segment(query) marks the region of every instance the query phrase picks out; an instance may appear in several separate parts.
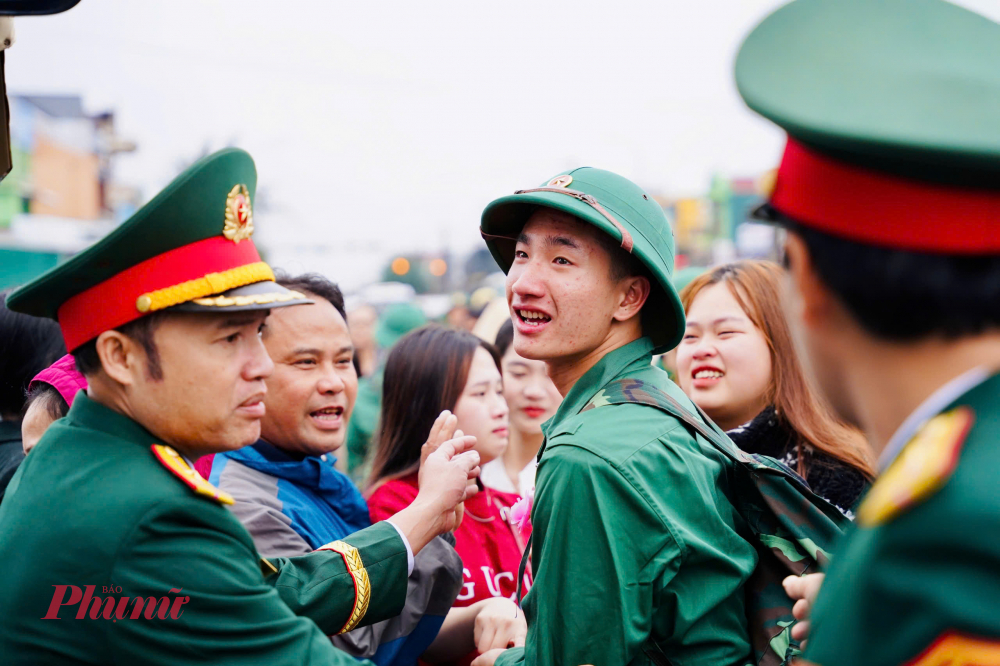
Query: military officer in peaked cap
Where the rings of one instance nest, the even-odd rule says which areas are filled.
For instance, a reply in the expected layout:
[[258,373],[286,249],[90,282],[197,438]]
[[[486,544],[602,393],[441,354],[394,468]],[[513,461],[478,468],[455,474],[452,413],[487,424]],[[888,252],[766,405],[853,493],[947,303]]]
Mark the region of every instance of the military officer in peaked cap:
[[[1000,360],[1000,24],[942,0],[795,0],[766,18],[746,39],[736,61],[736,82],[746,104],[787,131],[787,142],[769,201],[757,214],[787,227],[786,260],[790,275],[790,318],[817,380],[841,415],[863,428],[880,457],[880,474],[858,510],[856,525],[839,549],[812,608],[804,659],[823,666],[922,664],[1000,664]],[[791,579],[785,588],[802,598],[797,612],[808,613],[811,601],[804,579]]]
[[254,247],[252,203],[257,173],[248,154],[231,148],[197,162],[108,237],[9,296],[8,307],[25,313],[58,319],[67,345],[88,381],[88,391],[77,396],[68,415],[47,431],[12,481],[0,510],[0,555],[7,572],[0,596],[0,653],[5,664],[123,663],[162,664],[193,663],[258,664],[357,663],[333,648],[327,636],[395,615],[402,608],[412,556],[437,534],[454,527],[456,505],[469,493],[468,482],[479,462],[468,438],[449,441],[427,458],[436,490],[423,491],[411,510],[301,557],[261,560],[248,533],[225,506],[233,501],[196,474],[189,463],[198,456],[245,446],[259,437],[266,378],[274,367],[258,337],[269,309],[309,302],[301,294],[280,287]]

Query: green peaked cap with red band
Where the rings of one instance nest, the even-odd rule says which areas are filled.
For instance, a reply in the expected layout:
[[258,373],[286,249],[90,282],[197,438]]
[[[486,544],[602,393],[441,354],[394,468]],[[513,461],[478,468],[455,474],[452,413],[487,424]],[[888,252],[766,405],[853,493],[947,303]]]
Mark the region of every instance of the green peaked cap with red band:
[[253,242],[253,200],[257,175],[252,157],[240,149],[226,149],[197,161],[118,228],[79,254],[11,293],[6,302],[11,310],[58,320],[70,352],[102,333],[160,310],[223,312],[264,309],[310,302],[305,296],[275,284],[272,270],[261,258]]
[[959,255],[1000,254],[1000,24],[944,0],[795,0],[766,17],[746,38],[736,59],[735,74],[738,90],[749,107],[787,131],[788,140],[769,201],[760,211],[764,219],[786,217],[803,226],[862,243],[911,251]]
[[684,311],[672,282],[674,263],[674,244],[673,233],[662,207],[633,182],[612,172],[589,167],[582,167],[555,176],[536,188],[521,190],[491,202],[482,213],[480,230],[492,255],[504,272],[508,273],[513,261],[514,241],[529,218],[538,207],[548,207],[570,214],[608,234],[647,268],[654,279],[649,299],[643,308],[644,334],[652,340],[655,354],[661,354],[675,347],[681,340],[685,326]]

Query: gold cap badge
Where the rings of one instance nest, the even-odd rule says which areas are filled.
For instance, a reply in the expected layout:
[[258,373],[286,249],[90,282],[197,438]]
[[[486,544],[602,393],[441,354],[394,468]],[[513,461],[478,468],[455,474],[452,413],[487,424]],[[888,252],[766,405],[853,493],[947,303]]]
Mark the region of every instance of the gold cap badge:
[[547,187],[567,188],[572,182],[574,178],[570,175],[567,174],[565,175],[558,176],[552,179],[548,182]]
[[234,185],[228,195],[226,204],[225,223],[223,234],[226,238],[236,243],[251,237],[254,229],[252,207],[249,192],[246,186],[242,184]]

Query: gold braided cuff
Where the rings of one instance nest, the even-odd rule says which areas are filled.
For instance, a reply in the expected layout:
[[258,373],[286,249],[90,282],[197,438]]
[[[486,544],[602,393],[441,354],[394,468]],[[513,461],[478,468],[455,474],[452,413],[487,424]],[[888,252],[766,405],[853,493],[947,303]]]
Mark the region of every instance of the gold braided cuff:
[[369,576],[364,566],[358,549],[344,541],[335,541],[321,547],[317,550],[330,550],[338,553],[342,556],[348,571],[353,580],[355,589],[355,599],[351,614],[347,622],[338,634],[347,632],[355,628],[364,617],[369,605],[371,592]]
[[136,307],[139,312],[145,313],[159,310],[190,301],[221,293],[235,288],[255,283],[274,279],[273,270],[264,262],[256,262],[221,272],[208,274],[202,277],[144,294],[137,298]]

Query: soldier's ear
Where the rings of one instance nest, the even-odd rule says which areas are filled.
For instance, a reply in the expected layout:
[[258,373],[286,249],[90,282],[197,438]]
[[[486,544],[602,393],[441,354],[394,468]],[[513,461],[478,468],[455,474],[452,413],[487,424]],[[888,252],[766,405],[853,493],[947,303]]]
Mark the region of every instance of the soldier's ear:
[[801,237],[792,231],[788,231],[784,248],[785,257],[784,262],[787,268],[790,281],[790,287],[785,295],[785,304],[789,316],[796,319],[807,328],[814,328],[828,322],[836,305],[836,298],[817,272],[808,247]]
[[113,380],[119,384],[126,386],[130,386],[137,382],[137,370],[141,373],[143,366],[143,357],[138,351],[136,343],[132,339],[116,330],[110,330],[100,334],[96,341],[96,350],[101,362],[104,372]]
[[618,307],[613,315],[614,320],[624,322],[636,316],[648,299],[651,288],[649,278],[642,276],[633,276],[621,281],[624,291]]

